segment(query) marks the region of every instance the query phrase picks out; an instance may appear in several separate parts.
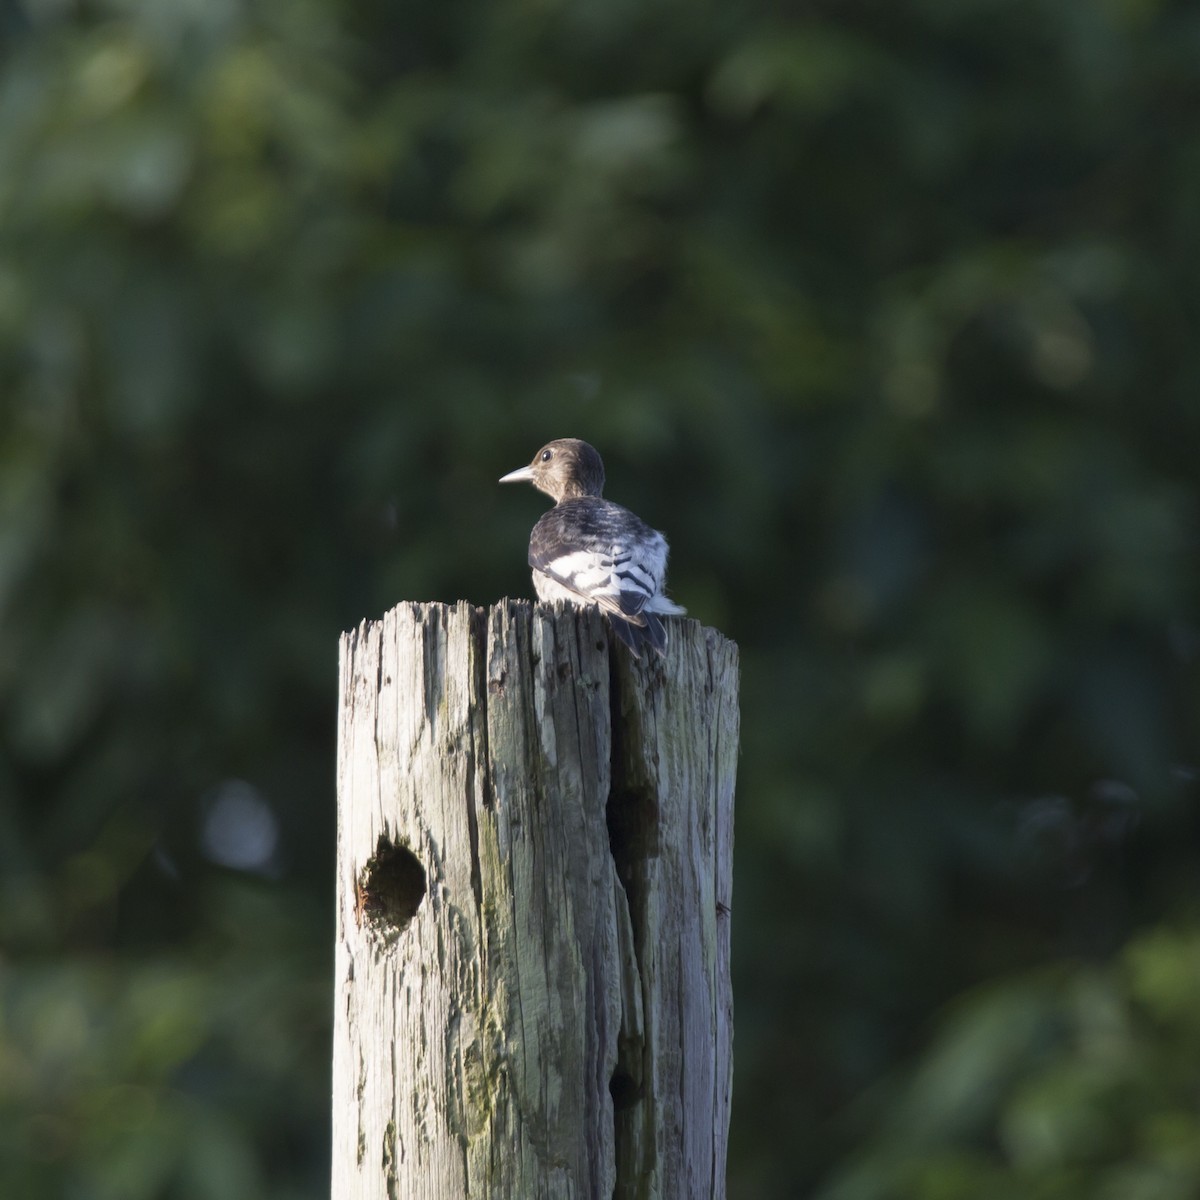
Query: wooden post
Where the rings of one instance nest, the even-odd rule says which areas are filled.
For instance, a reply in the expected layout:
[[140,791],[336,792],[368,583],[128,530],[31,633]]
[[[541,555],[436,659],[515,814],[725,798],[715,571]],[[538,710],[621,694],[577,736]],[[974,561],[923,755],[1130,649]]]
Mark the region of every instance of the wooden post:
[[729,942],[733,797],[738,735],[737,646],[693,621],[671,621],[668,658],[636,661],[614,641],[597,611],[507,601],[490,608],[406,603],[342,637],[339,723],[336,990],[332,1193],[335,1200],[568,1200],[723,1197],[732,1072]]

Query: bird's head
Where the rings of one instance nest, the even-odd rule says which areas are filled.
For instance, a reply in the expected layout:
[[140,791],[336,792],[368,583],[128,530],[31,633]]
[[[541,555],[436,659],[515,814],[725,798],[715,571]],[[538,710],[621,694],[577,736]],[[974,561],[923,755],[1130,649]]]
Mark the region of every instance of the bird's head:
[[603,464],[599,454],[591,445],[579,439],[568,438],[550,441],[538,451],[529,465],[502,476],[499,483],[528,482],[557,501],[586,496],[601,497],[605,480]]

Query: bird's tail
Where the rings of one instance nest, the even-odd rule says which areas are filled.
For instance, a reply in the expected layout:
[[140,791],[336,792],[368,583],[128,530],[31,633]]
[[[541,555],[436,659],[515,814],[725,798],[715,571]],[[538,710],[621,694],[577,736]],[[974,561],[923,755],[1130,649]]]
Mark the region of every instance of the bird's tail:
[[636,658],[641,658],[643,648],[648,647],[661,656],[665,658],[668,641],[666,628],[655,614],[644,609],[639,615],[644,624],[636,624],[614,614],[609,614],[611,626],[618,637]]

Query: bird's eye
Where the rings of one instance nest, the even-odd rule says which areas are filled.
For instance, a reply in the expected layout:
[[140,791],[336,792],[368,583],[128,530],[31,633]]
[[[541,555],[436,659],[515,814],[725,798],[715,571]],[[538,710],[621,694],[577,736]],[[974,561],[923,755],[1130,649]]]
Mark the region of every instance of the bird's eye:
[[553,452],[549,449],[544,449],[540,456],[541,462],[547,462],[553,457]]

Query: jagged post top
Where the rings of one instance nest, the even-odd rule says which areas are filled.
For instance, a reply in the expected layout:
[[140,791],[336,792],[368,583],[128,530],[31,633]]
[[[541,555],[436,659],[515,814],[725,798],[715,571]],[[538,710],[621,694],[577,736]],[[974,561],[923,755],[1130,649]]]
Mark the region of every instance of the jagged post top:
[[[365,618],[354,627],[344,631],[341,638],[343,652],[361,640],[372,626],[401,612],[419,622],[445,627],[452,612],[467,612],[474,626],[482,632],[494,618],[530,622],[536,617],[551,620],[578,618],[586,611],[583,606],[563,601],[536,602],[520,597],[505,596],[490,605],[482,606],[466,601],[449,602],[439,601],[401,601],[380,618]],[[728,644],[736,650],[736,645],[717,628],[701,625],[695,618],[677,622],[681,632],[695,629],[703,632],[706,640]]]

